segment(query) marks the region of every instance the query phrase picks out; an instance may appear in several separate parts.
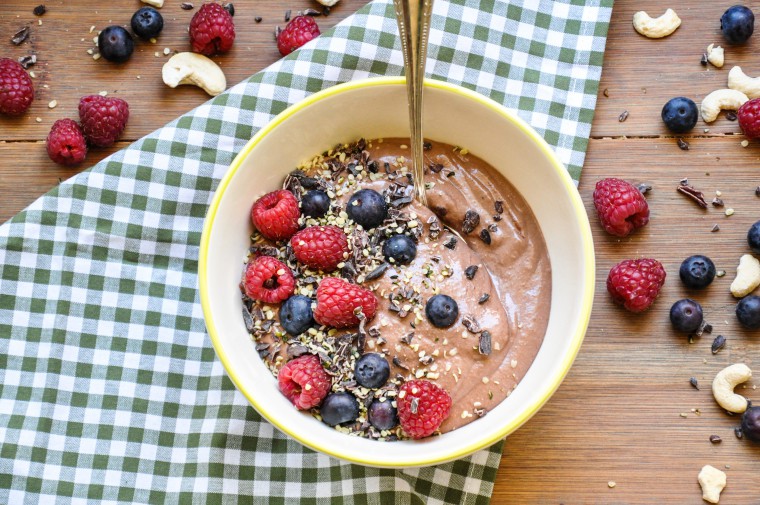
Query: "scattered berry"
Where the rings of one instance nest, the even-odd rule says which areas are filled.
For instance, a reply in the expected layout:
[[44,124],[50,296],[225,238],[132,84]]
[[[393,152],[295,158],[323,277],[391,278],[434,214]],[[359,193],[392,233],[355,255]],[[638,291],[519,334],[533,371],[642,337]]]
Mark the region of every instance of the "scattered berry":
[[246,268],[244,278],[244,292],[250,298],[267,303],[278,303],[287,299],[293,294],[295,286],[295,279],[290,269],[282,262],[270,256],[260,256],[253,261],[249,262]]
[[208,56],[229,51],[233,44],[235,37],[235,29],[232,15],[220,4],[212,2],[203,4],[191,19],[189,30],[190,40],[194,52]]
[[306,331],[311,327],[314,322],[311,304],[311,299],[302,295],[293,295],[282,304],[279,311],[279,317],[280,323],[287,333],[293,336],[297,336]]
[[289,239],[299,228],[298,220],[300,213],[297,200],[289,190],[278,190],[267,194],[255,202],[252,208],[251,215],[252,223],[263,236],[271,240],[282,240]]
[[725,39],[731,44],[743,44],[750,38],[754,30],[754,15],[750,9],[742,5],[734,5],[726,10],[721,17],[720,21],[721,25],[721,30]]
[[383,196],[379,193],[371,189],[362,189],[353,194],[349,199],[346,208],[349,218],[367,230],[379,226],[385,220],[387,213],[387,206]]
[[122,63],[127,61],[132,55],[134,48],[134,42],[130,33],[122,27],[117,25],[107,26],[98,36],[98,49],[102,57],[109,61],[116,63]]
[[664,106],[661,112],[661,117],[667,128],[676,133],[683,133],[692,130],[697,122],[699,116],[698,109],[694,101],[685,97],[676,97],[668,101]]
[[368,409],[368,420],[377,430],[389,430],[398,425],[398,418],[397,409],[393,407],[392,402],[387,400],[385,401],[374,400],[370,405]]
[[737,111],[738,123],[744,134],[749,139],[760,138],[760,98],[754,98],[741,105]]
[[602,226],[608,233],[620,237],[624,237],[628,235],[635,229],[641,228],[649,222],[649,208],[646,200],[638,189],[626,181],[614,178],[607,178],[597,182],[593,195],[593,200]]
[[312,16],[297,16],[291,20],[281,32],[277,38],[277,46],[279,51],[282,56],[286,56],[311,40],[319,36],[320,32],[316,22]]
[[744,436],[745,436],[750,440],[756,443],[760,443],[760,406],[756,407],[751,406],[742,414],[741,427]]
[[17,62],[9,58],[0,58],[0,113],[11,115],[21,115],[28,109],[34,98],[34,92],[32,80],[22,66]]
[[440,328],[447,328],[454,324],[458,317],[459,313],[457,302],[450,296],[443,294],[437,294],[428,299],[425,308],[425,312],[428,319],[433,326]]
[[317,218],[324,216],[328,211],[330,207],[330,199],[326,192],[321,190],[310,190],[302,196],[301,205],[301,210],[304,215],[308,217]]
[[748,295],[741,299],[737,304],[735,311],[739,322],[745,327],[749,329],[760,329],[760,296],[752,295]]
[[716,269],[714,263],[708,257],[701,255],[694,255],[685,259],[682,263],[679,270],[679,275],[683,283],[689,288],[700,289],[707,287],[713,280],[716,274]]
[[760,221],[757,221],[752,225],[748,231],[747,235],[747,239],[748,245],[753,252],[760,254]]
[[291,238],[290,242],[294,255],[298,261],[312,269],[327,272],[331,272],[336,269],[338,265],[346,259],[349,252],[348,240],[342,228],[330,225],[328,226],[312,226],[299,231]]
[[397,400],[398,414],[402,428],[407,435],[415,439],[424,438],[433,434],[440,426],[443,421],[448,417],[452,402],[451,398],[447,392],[437,385],[427,380],[411,380],[403,384],[399,389]]
[[372,389],[378,388],[385,384],[390,375],[390,367],[386,358],[379,354],[375,353],[365,353],[362,357],[358,359],[355,365],[355,380],[361,386]]
[[671,306],[670,313],[670,320],[675,330],[680,332],[689,333],[696,332],[700,327],[703,321],[703,311],[701,305],[697,302],[691,299],[680,299]]
[[351,393],[345,392],[329,394],[325,399],[321,407],[320,412],[323,422],[331,426],[335,426],[356,420],[359,414],[359,405],[357,400]]
[[145,6],[141,8],[132,15],[131,22],[131,28],[136,35],[144,39],[148,39],[157,37],[163,29],[164,22],[161,14],[155,8]]
[[655,259],[645,258],[633,260],[625,260],[612,267],[607,277],[607,289],[616,304],[622,305],[631,312],[642,312],[649,308],[657,297],[666,277],[666,273],[661,263]]
[[86,141],[82,132],[78,124],[70,119],[63,119],[55,121],[47,138],[46,145],[47,151],[50,159],[56,163],[67,166],[72,166],[81,163],[85,159],[87,151]]
[[95,146],[104,147],[112,145],[119,137],[126,126],[129,116],[129,107],[127,102],[119,98],[96,95],[81,97],[79,105],[79,114],[83,132],[89,143]]
[[327,277],[322,280],[317,289],[317,305],[314,311],[314,318],[319,324],[336,328],[342,328],[356,326],[361,322],[355,311],[359,308],[368,321],[374,317],[377,307],[377,299],[371,291],[339,278]]
[[312,354],[305,354],[285,363],[278,373],[278,384],[281,391],[299,410],[306,410],[318,406],[327,395],[331,387],[331,379],[324,369],[318,357]]
[[225,10],[230,13],[230,15],[234,17],[235,13],[235,9],[233,4],[231,3],[225,3],[223,6]]
[[405,265],[413,261],[416,256],[417,250],[414,240],[409,236],[402,234],[398,234],[392,236],[385,241],[382,251],[386,259],[395,263]]

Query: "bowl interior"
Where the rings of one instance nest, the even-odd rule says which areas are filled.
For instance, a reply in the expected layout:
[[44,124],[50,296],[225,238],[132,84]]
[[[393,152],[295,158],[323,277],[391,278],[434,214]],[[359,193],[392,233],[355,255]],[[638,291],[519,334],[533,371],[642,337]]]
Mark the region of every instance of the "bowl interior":
[[290,108],[259,132],[237,157],[218,190],[207,217],[200,253],[200,287],[204,313],[213,344],[229,375],[255,408],[275,426],[312,448],[349,461],[372,466],[397,467],[435,464],[465,456],[510,434],[535,413],[559,386],[581,345],[590,314],[594,281],[593,247],[586,213],[572,181],[545,142],[527,125],[495,103],[465,89],[439,82],[428,82],[425,93],[424,131],[427,138],[465,147],[500,171],[526,199],[540,223],[548,248],[552,269],[552,309],[545,339],[533,365],[512,394],[481,419],[455,431],[425,440],[387,443],[349,437],[334,430],[305,413],[298,412],[279,391],[275,380],[258,357],[241,317],[242,302],[237,288],[251,231],[249,213],[253,200],[281,186],[284,176],[302,162],[336,144],[366,138],[409,136],[405,84],[402,78],[384,78],[352,82],[323,91]]

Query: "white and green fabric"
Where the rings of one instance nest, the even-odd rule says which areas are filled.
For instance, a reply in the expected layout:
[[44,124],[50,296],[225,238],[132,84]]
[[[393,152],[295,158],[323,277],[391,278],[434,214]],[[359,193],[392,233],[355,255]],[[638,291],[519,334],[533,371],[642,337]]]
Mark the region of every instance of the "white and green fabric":
[[[326,503],[467,504],[488,502],[501,455],[502,443],[458,461],[436,467],[393,471],[353,466],[306,449],[264,422],[228,379],[208,339],[197,294],[197,257],[203,220],[213,192],[232,159],[254,133],[288,105],[335,83],[376,75],[401,75],[402,60],[391,0],[376,0],[302,49],[62,184],[0,227],[0,503]],[[582,166],[595,105],[612,0],[436,1],[430,39],[428,76],[469,87],[515,110],[547,138],[577,181]]]

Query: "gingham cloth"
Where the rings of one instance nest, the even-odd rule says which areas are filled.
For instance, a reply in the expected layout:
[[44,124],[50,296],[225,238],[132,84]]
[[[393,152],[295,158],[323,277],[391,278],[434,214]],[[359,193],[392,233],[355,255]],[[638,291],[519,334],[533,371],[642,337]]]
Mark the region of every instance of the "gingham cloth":
[[[300,50],[55,188],[0,228],[0,504],[59,503],[416,503],[488,503],[501,455],[502,443],[455,462],[425,469],[382,470],[347,464],[304,448],[265,423],[228,380],[206,334],[197,291],[197,258],[203,219],[214,190],[235,155],[258,129],[290,104],[335,83],[376,75],[401,75],[402,60],[391,0],[377,0]],[[612,0],[543,0],[470,2],[437,0],[430,35],[428,76],[469,87],[513,109],[545,136],[577,181],[583,161],[593,115]]]

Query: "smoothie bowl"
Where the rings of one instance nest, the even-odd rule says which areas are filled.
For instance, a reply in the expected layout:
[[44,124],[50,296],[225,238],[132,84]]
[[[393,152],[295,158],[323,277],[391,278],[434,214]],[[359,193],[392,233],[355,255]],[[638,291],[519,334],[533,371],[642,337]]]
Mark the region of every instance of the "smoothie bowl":
[[344,460],[380,468],[433,465],[466,456],[510,434],[537,412],[559,386],[581,346],[590,315],[594,284],[594,255],[587,215],[573,182],[548,145],[528,125],[493,101],[457,86],[434,81],[426,82],[424,119],[427,207],[414,201],[404,78],[378,78],[351,82],[322,91],[287,109],[254,136],[233,162],[210,205],[201,242],[199,278],[202,305],[212,343],[233,382],[262,416],[303,445]]

